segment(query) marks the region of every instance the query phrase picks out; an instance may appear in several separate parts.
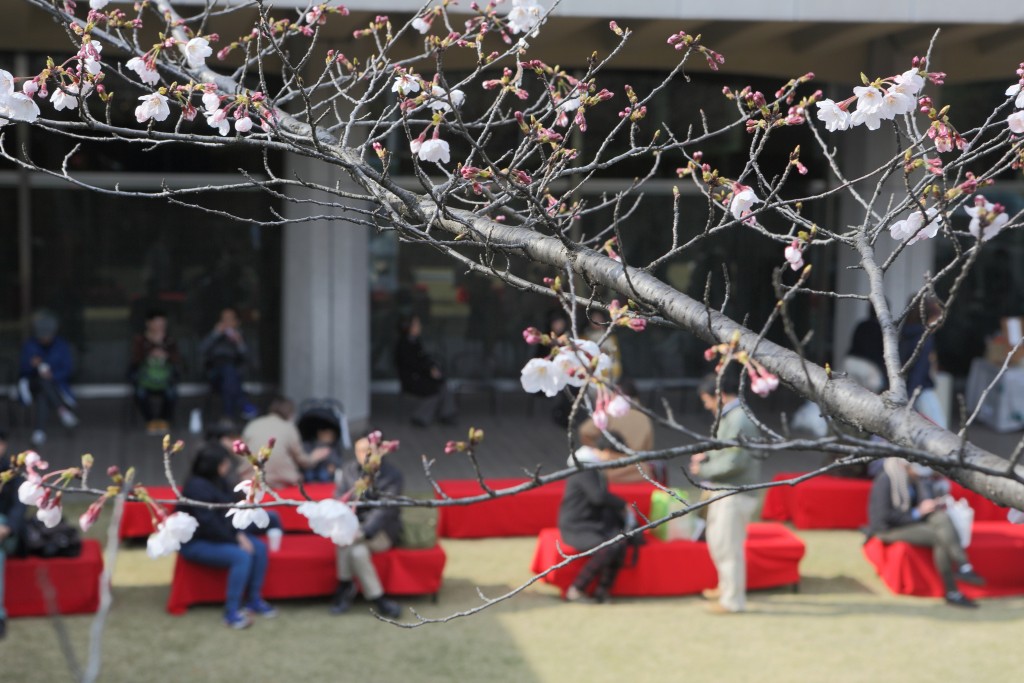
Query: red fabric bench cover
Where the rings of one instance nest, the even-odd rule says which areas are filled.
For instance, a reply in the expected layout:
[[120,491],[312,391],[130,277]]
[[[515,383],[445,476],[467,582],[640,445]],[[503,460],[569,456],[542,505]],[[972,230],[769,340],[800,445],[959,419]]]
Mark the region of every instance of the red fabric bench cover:
[[[312,534],[285,534],[280,551],[271,554],[263,593],[267,600],[332,595],[337,587],[335,545],[328,539]],[[440,589],[446,556],[440,545],[425,549],[396,548],[371,556],[386,592],[391,595],[411,595],[436,594]],[[180,554],[177,558],[166,611],[182,615],[191,604],[224,602],[226,596],[227,569],[210,567],[186,561]]]
[[965,488],[956,482],[950,481],[950,493],[955,499],[965,498],[974,511],[974,522],[991,521],[1006,522],[1009,508],[998,505],[980,494]]
[[44,616],[50,614],[41,585],[50,584],[55,591],[56,607],[60,614],[94,613],[98,609],[100,597],[99,590],[103,561],[100,542],[87,538],[83,542],[81,555],[74,558],[7,558],[4,579],[4,602],[9,617],[34,616]]
[[[130,502],[125,505],[119,531],[120,538],[144,538],[155,531],[148,507],[144,503]],[[277,512],[281,519],[282,527],[286,532],[309,533],[310,529],[306,518],[296,512],[296,508],[292,506],[275,506],[270,509]],[[332,483],[311,483],[305,485],[306,494],[315,501],[333,496],[336,486]],[[173,491],[170,486],[146,487],[151,497],[157,500],[171,500],[175,498]],[[278,493],[282,498],[290,500],[305,500],[297,486],[279,489]],[[174,505],[164,505],[169,513],[173,510]]]
[[[439,537],[456,538],[476,538],[536,535],[546,528],[557,525],[559,508],[566,484],[561,480],[508,497],[465,505],[439,508],[437,529]],[[649,515],[651,494],[656,488],[647,482],[626,484],[612,484],[610,490],[631,505],[635,504],[642,515]],[[485,493],[476,480],[443,480],[437,484],[451,499],[478,496]],[[529,479],[486,479],[488,486],[496,490],[523,484]]]
[[[959,584],[960,591],[972,598],[980,598],[1024,594],[1024,526],[1011,524],[1007,522],[985,521],[974,523],[971,544],[966,552],[976,572],[986,580],[986,585],[981,587]],[[934,566],[932,549],[901,542],[886,544],[876,538],[871,538],[863,547],[864,553],[888,588],[898,594],[939,597],[945,594],[941,579]]]
[[[791,521],[799,529],[858,529],[868,524],[868,502],[872,480],[821,475],[792,486],[781,486],[768,489],[762,511],[762,519],[772,521]],[[804,473],[779,473],[772,481],[782,481],[800,476]]]
[[[717,573],[711,560],[706,543],[681,540],[662,542],[648,535],[646,545],[640,547],[636,566],[622,568],[611,593],[618,596],[672,596],[692,594],[717,586]],[[759,589],[798,584],[799,580],[799,563],[806,551],[803,541],[781,524],[754,523],[749,525],[746,549],[748,589]],[[569,555],[576,551],[563,543],[557,528],[547,528],[539,534],[531,569],[535,573],[540,573],[563,560],[558,548]],[[585,557],[544,576],[543,581],[559,587],[564,594],[582,568]]]

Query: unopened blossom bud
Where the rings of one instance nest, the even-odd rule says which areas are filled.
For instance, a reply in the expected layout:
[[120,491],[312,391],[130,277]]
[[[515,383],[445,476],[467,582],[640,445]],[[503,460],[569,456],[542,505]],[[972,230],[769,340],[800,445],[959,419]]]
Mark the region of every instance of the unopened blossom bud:
[[241,456],[245,456],[251,454],[250,450],[248,446],[244,441],[240,439],[236,439],[232,445],[232,449],[235,454]]
[[484,432],[482,429],[472,428],[472,426],[469,430],[469,438],[471,445],[476,445],[482,442],[484,438]]
[[636,332],[643,332],[646,328],[647,322],[646,318],[634,317],[629,319],[628,325],[630,329]]
[[710,362],[716,358],[718,354],[718,349],[714,346],[705,350],[704,355],[705,360]]
[[593,422],[596,427],[601,430],[606,430],[608,426],[608,416],[605,410],[599,408],[593,412],[592,417]]
[[371,446],[377,446],[381,444],[382,438],[382,433],[380,430],[376,430],[367,435],[367,439]]
[[617,35],[622,36],[624,32],[623,31],[614,20],[609,22],[609,26],[610,30],[614,32]]
[[94,458],[92,454],[82,454],[81,460],[83,469],[86,470],[90,469],[94,463]]
[[79,518],[79,524],[83,532],[86,532],[97,520],[104,504],[108,497],[104,495],[91,504],[87,510]]
[[465,447],[465,443],[461,442],[453,441],[448,441],[444,448],[444,453],[447,455],[463,451]]
[[120,469],[116,466],[109,466],[106,472],[109,477],[116,477],[120,475]]
[[523,332],[523,337],[527,344],[534,345],[540,343],[543,334],[535,327],[527,327]]

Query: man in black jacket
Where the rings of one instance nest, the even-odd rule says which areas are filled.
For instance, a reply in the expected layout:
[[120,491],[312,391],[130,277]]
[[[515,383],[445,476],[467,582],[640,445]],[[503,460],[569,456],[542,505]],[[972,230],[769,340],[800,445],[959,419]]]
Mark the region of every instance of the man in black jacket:
[[[399,541],[402,530],[399,507],[361,507],[358,511],[360,529],[353,544],[337,548],[337,573],[339,584],[331,609],[332,614],[343,614],[349,610],[357,593],[353,578],[357,578],[365,598],[374,602],[380,615],[396,619],[401,613],[400,605],[385,597],[383,587],[373,564],[371,554],[386,551]],[[365,435],[354,442],[355,459],[345,462],[340,469],[341,475],[337,491],[338,497],[360,490],[359,500],[370,501],[385,500],[402,495],[403,481],[402,473],[385,459],[371,459],[372,451],[369,438]]]
[[951,520],[943,508],[944,504],[934,493],[929,479],[922,476],[928,470],[898,458],[885,459],[882,469],[874,480],[869,499],[869,533],[888,543],[902,541],[915,545],[933,548],[934,562],[945,586],[945,601],[953,606],[976,607],[975,603],[957,589],[957,581],[983,586],[984,580],[973,571]]
[[[24,504],[19,500],[18,489],[23,480],[19,477],[14,477],[0,488],[0,640],[6,636],[6,620],[7,616],[4,606],[4,579],[5,559],[7,554],[16,552],[23,527],[26,509]],[[6,452],[7,448],[7,434],[0,429],[0,473],[11,468],[11,461]]]

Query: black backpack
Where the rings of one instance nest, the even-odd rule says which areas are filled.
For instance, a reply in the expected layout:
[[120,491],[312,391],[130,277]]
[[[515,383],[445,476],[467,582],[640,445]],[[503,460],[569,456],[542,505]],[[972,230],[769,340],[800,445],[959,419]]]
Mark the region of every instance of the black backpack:
[[82,543],[81,538],[77,530],[62,519],[54,528],[47,528],[40,520],[33,518],[26,522],[22,540],[22,550],[24,554],[47,558],[58,557],[76,557],[80,554]]

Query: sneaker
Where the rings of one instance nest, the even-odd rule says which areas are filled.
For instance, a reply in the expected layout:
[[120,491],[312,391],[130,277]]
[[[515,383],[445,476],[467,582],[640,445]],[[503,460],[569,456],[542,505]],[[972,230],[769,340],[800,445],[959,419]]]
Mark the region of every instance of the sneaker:
[[721,596],[721,591],[717,588],[710,588],[702,591],[702,596],[705,600],[712,601],[718,601]]
[[0,617],[0,640],[3,640],[6,636],[6,619]]
[[67,408],[62,406],[58,411],[59,418],[62,424],[65,428],[72,429],[78,425],[78,419],[72,411]]
[[745,610],[732,610],[726,607],[719,602],[712,602],[706,605],[706,610],[709,614],[718,615],[732,615],[741,613]]
[[252,619],[243,611],[238,611],[236,612],[226,613],[224,621],[225,625],[230,628],[236,630],[246,629],[252,625]]
[[962,569],[957,572],[956,579],[958,581],[970,584],[976,586],[985,586],[985,579],[973,571],[973,569]]
[[564,601],[572,603],[580,603],[587,604],[597,602],[585,592],[572,585],[569,586],[564,595]]
[[383,617],[391,619],[396,619],[400,616],[402,611],[400,605],[394,601],[382,596],[374,601],[378,612]]
[[261,616],[265,618],[272,618],[277,616],[278,612],[275,608],[263,599],[249,602],[244,609],[249,613]]
[[353,583],[350,583],[346,586],[338,589],[329,611],[333,615],[340,615],[349,611],[357,594],[357,589]]
[[42,446],[46,441],[46,433],[42,430],[36,429],[38,430],[34,430],[31,436],[31,443],[35,446]]
[[951,591],[946,593],[945,598],[945,602],[950,605],[954,606],[970,608],[977,608],[977,603],[967,597],[959,591]]

